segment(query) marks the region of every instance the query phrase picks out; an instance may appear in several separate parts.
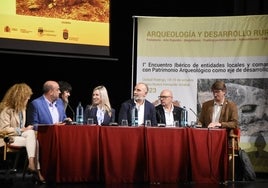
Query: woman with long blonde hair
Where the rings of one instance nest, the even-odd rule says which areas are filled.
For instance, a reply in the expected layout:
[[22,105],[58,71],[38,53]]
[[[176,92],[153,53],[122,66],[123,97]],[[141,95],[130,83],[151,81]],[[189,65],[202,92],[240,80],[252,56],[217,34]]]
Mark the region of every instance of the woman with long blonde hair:
[[87,105],[87,106],[84,112],[84,122],[87,122],[88,117],[89,118],[93,118],[94,122],[94,124],[101,125],[109,125],[115,121],[115,109],[112,108],[110,102],[108,94],[108,92],[105,86],[101,85],[102,86],[98,86],[93,89],[92,97],[91,101],[92,99],[91,105]]

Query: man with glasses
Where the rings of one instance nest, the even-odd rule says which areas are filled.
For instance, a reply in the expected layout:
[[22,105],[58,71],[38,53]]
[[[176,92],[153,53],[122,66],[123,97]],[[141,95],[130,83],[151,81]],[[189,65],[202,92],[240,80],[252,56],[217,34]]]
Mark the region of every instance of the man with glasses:
[[183,109],[180,107],[173,104],[173,95],[172,91],[168,89],[165,89],[161,91],[159,98],[160,104],[155,107],[156,111],[156,116],[158,124],[163,124],[168,127],[173,126],[174,124],[174,122],[178,122],[180,127],[181,117],[181,113]]

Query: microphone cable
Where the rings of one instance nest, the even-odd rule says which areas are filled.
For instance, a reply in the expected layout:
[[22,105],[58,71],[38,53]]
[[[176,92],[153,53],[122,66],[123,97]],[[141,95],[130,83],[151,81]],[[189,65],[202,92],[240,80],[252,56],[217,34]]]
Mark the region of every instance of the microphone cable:
[[75,112],[72,107],[71,107],[69,103],[67,103],[68,108],[69,108],[72,113],[73,117],[72,116],[72,121],[75,121]]

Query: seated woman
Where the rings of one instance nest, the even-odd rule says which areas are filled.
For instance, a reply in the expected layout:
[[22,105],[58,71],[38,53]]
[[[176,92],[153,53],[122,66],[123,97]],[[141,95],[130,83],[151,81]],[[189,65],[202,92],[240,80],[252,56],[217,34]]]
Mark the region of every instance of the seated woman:
[[[27,154],[28,158],[28,171],[34,175],[35,181],[42,184],[46,183],[46,182],[40,171],[40,166],[38,158],[38,144],[35,132],[32,125],[25,126],[26,118],[26,108],[28,101],[33,93],[31,88],[27,84],[23,83],[18,83],[10,87],[5,94],[0,104],[0,131],[5,132],[9,135],[12,141],[10,144],[14,146],[22,146],[26,147]],[[4,144],[4,140],[2,138],[0,141],[0,145]]]
[[93,89],[92,97],[92,101],[91,105],[87,105],[86,108],[84,112],[84,123],[87,123],[87,119],[89,118],[93,118],[94,124],[101,125],[109,125],[115,121],[115,109],[112,108],[110,103],[108,93],[106,88],[104,87],[106,86],[98,86]]

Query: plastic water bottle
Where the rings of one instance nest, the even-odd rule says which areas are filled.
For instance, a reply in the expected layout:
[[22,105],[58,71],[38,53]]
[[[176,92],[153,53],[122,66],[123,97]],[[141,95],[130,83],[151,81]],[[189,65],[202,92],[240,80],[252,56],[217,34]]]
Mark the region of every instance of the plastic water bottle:
[[188,126],[188,112],[185,106],[184,106],[181,113],[181,126],[186,127],[184,126]]
[[84,110],[82,105],[80,101],[76,109],[76,120],[77,124],[83,124],[83,116]]
[[138,115],[137,112],[138,114],[136,107],[137,106],[133,106],[131,110],[131,125],[134,126],[138,126]]

